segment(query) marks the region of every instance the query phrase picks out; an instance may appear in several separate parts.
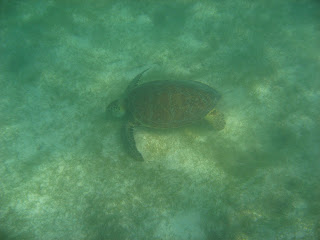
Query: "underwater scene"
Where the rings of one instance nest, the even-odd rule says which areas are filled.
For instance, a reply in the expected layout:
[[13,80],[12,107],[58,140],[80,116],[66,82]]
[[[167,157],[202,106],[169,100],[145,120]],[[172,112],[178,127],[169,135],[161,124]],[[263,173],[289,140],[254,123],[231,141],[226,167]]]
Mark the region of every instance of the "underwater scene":
[[24,0],[0,0],[0,240],[268,240],[320,240],[320,0],[264,0],[260,1],[212,0],[98,0],[94,1]]

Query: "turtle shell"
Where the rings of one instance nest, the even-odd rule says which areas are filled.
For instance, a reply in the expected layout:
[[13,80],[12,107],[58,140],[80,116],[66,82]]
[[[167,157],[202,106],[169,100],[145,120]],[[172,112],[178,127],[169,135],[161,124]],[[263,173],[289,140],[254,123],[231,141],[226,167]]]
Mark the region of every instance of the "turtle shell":
[[135,123],[152,128],[175,128],[190,124],[202,119],[214,108],[220,98],[220,94],[215,90],[207,85],[199,82],[191,81],[155,81],[142,84],[132,89],[127,93],[126,104],[127,110],[132,117]]

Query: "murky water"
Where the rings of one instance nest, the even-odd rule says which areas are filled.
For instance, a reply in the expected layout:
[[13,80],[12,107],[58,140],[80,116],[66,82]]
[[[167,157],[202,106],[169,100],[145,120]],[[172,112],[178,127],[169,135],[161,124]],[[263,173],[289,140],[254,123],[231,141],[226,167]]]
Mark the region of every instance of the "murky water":
[[[320,2],[315,0],[295,1],[205,1],[65,1],[41,1],[35,0],[17,1],[1,0],[0,8],[0,239],[50,240],[57,239],[84,239],[88,240],[109,239],[209,240],[214,239],[254,240],[320,239],[320,190],[319,185],[320,155],[319,149],[320,91]],[[125,120],[109,118],[104,111],[107,105],[122,95],[132,79],[140,72],[149,67],[140,82],[159,80],[190,80],[202,82],[218,90],[223,95],[216,108],[225,115],[226,125],[222,131],[216,131],[203,122],[172,130],[161,130],[136,127],[134,135],[138,149],[144,157],[144,162],[134,161],[123,147],[120,131]]]

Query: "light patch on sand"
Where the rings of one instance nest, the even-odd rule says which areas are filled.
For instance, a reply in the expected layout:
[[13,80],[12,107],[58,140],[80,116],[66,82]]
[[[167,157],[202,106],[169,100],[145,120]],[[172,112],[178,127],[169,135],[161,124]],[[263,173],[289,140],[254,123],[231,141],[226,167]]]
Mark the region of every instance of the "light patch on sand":
[[263,80],[262,83],[259,83],[255,86],[254,91],[255,95],[260,101],[264,101],[265,99],[270,97],[271,93],[271,90],[269,85],[267,85],[263,84]]
[[79,14],[74,13],[73,12],[72,17],[75,23],[88,23],[89,21],[89,19],[83,15],[79,15]]
[[220,16],[218,12],[218,8],[212,4],[209,4],[205,2],[199,2],[195,4],[193,8],[194,13],[193,17],[197,19],[205,19],[213,17],[218,17]]
[[196,211],[188,210],[190,211],[180,212],[178,213],[171,218],[163,221],[160,223],[156,231],[156,237],[162,239],[169,240],[173,239],[178,240],[202,240],[206,238],[206,236],[201,227],[201,215]]
[[189,145],[188,142],[183,141],[181,133],[164,135],[165,134],[157,135],[154,133],[148,133],[146,130],[135,135],[137,146],[139,150],[145,158],[146,164],[159,164],[168,169],[181,171],[188,174],[191,177],[195,179],[215,179],[216,182],[223,182],[225,175],[223,171],[217,167],[216,168],[214,157],[206,152],[201,151],[195,147]]

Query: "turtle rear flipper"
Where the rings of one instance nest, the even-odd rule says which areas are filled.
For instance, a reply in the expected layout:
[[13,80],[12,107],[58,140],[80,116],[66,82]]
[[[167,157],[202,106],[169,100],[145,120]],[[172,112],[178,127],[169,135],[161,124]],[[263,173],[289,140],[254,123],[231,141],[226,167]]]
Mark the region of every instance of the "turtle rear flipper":
[[134,126],[129,122],[128,122],[124,124],[122,131],[122,136],[125,147],[126,148],[129,155],[133,158],[138,161],[144,161],[142,154],[138,151],[134,137],[133,130],[134,130]]
[[205,118],[211,125],[214,129],[218,131],[223,130],[226,124],[225,118],[223,113],[215,109],[212,109],[205,117]]

